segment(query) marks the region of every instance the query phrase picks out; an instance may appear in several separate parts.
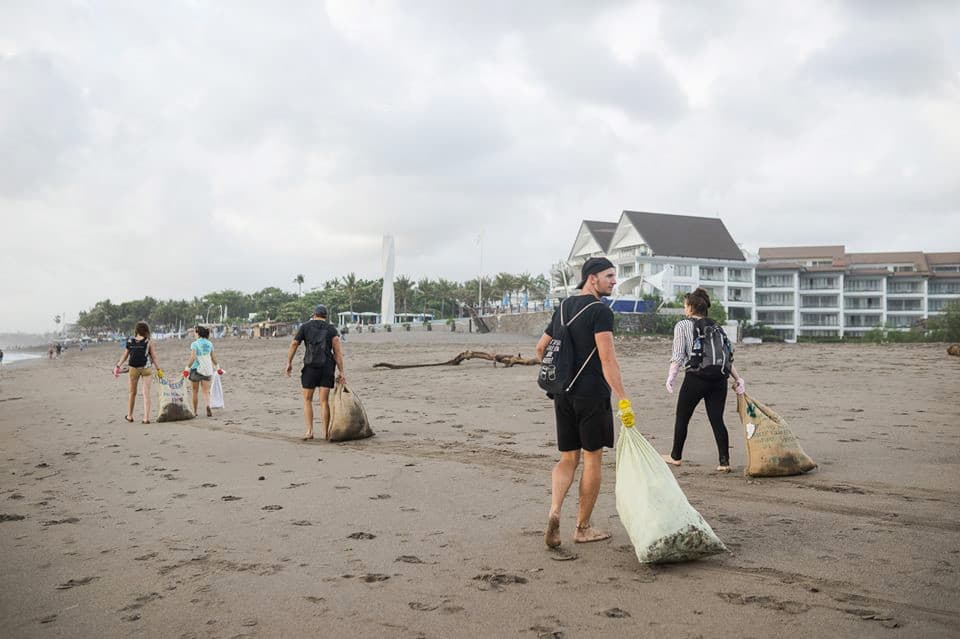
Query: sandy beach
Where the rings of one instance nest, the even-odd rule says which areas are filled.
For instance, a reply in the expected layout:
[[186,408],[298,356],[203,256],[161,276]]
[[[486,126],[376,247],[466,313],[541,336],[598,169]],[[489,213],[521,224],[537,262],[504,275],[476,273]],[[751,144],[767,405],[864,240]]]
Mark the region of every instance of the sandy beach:
[[[374,362],[421,363],[447,360],[466,348],[533,355],[536,338],[499,334],[482,336],[439,332],[349,335],[345,348],[349,385],[363,399],[377,437],[343,444],[298,441],[303,429],[298,378],[281,376],[288,339],[215,342],[224,369],[225,409],[187,422],[142,425],[139,397],[134,425],[123,421],[127,379],[109,374],[120,352],[114,345],[68,351],[62,361],[34,360],[3,367],[0,389],[0,633],[5,637],[705,637],[768,637],[774,634],[823,637],[957,637],[960,625],[960,359],[946,356],[946,345],[742,345],[736,359],[749,393],[784,416],[820,468],[805,476],[771,479],[744,478],[744,440],[731,393],[726,414],[734,474],[717,475],[714,442],[701,405],[691,424],[684,466],[674,471],[689,499],[731,549],[729,554],[683,565],[641,567],[615,512],[613,451],[608,451],[594,523],[614,533],[607,543],[573,545],[575,494],[568,500],[563,519],[564,546],[576,558],[558,562],[542,540],[549,500],[549,472],[557,456],[551,403],[537,390],[533,367],[500,368],[478,360],[451,367],[396,371],[373,369]],[[675,397],[662,388],[670,344],[662,341],[617,341],[626,386],[632,395],[640,429],[659,451],[670,449]],[[158,343],[162,365],[174,375],[187,360],[188,342]]]

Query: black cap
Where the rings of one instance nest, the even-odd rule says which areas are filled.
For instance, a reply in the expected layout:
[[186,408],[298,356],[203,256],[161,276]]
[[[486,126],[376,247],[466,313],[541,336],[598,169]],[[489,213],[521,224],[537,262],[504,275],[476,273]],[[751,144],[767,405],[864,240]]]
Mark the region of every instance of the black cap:
[[582,279],[580,283],[576,288],[581,290],[585,285],[589,275],[599,273],[614,267],[614,265],[609,259],[602,257],[595,257],[593,258],[589,258],[583,265],[581,269],[581,275]]
[[326,306],[322,304],[315,305],[314,316],[327,317],[328,315],[328,311]]

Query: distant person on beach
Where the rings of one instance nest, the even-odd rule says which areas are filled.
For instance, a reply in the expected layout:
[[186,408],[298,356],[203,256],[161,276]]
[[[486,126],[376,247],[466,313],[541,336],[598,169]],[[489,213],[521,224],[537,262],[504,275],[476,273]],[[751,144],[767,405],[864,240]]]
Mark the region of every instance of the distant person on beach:
[[557,440],[560,457],[552,472],[552,500],[545,537],[546,546],[553,548],[561,545],[560,528],[561,509],[582,457],[583,467],[579,488],[579,507],[573,539],[577,544],[609,539],[610,534],[593,527],[589,521],[600,490],[603,449],[614,447],[614,425],[611,397],[611,388],[618,398],[619,415],[624,425],[632,426],[634,422],[633,410],[622,383],[621,372],[614,350],[613,332],[614,320],[612,311],[600,301],[600,297],[610,295],[616,284],[616,268],[607,258],[590,258],[582,266],[581,294],[561,301],[537,346],[538,357],[542,360],[547,347],[559,328],[561,306],[569,342],[564,348],[573,348],[574,358],[573,370],[580,372],[571,389],[554,397]]
[[115,367],[115,375],[119,375],[119,367],[128,359],[129,375],[128,411],[124,419],[128,422],[134,422],[133,414],[138,386],[141,378],[143,382],[142,390],[144,409],[143,424],[150,424],[151,398],[150,390],[153,372],[151,364],[157,368],[157,373],[161,372],[152,341],[149,325],[145,322],[141,321],[135,325],[134,335],[127,339],[123,355]]
[[192,407],[194,414],[198,414],[199,392],[202,388],[207,417],[212,417],[212,411],[210,405],[210,392],[212,376],[216,372],[211,369],[211,374],[207,375],[199,372],[201,358],[209,357],[213,366],[219,366],[212,343],[209,339],[210,333],[209,329],[203,326],[197,326],[195,330],[198,337],[190,346],[191,358],[184,370],[192,384]]
[[48,348],[48,359],[53,359],[54,355],[54,347],[53,343],[49,343]]
[[58,342],[55,345],[56,358],[58,359],[61,358],[62,350],[62,344]]
[[327,308],[321,304],[316,306],[313,317],[301,325],[289,347],[285,372],[288,377],[291,376],[293,359],[301,343],[306,342],[304,365],[301,371],[301,384],[303,392],[303,402],[305,429],[303,441],[314,440],[313,427],[313,400],[315,388],[320,387],[319,401],[321,412],[321,438],[326,438],[330,423],[329,394],[334,385],[336,374],[339,370],[339,380],[345,383],[343,358],[339,333],[336,327],[329,323]]
[[741,395],[745,389],[745,383],[733,364],[733,356],[731,347],[727,365],[718,371],[703,371],[702,366],[707,363],[696,361],[704,358],[696,353],[698,341],[702,342],[706,328],[717,323],[706,316],[711,303],[708,293],[702,287],[684,296],[684,310],[686,317],[675,324],[671,362],[666,383],[666,390],[672,394],[676,377],[681,367],[686,370],[677,400],[673,446],[671,453],[661,455],[669,465],[680,466],[689,422],[697,405],[703,400],[719,453],[718,472],[730,472],[729,441],[723,415],[727,394],[727,379],[731,374],[736,383],[735,392]]

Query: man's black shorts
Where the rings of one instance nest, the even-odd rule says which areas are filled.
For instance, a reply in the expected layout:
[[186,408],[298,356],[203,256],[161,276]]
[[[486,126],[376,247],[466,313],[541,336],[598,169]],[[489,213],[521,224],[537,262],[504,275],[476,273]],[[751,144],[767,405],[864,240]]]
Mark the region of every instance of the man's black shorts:
[[581,449],[592,452],[607,447],[611,449],[614,445],[614,434],[613,415],[610,397],[573,397],[563,394],[554,398],[558,447],[560,451],[576,451]]
[[304,366],[301,371],[301,384],[303,389],[312,389],[318,387],[333,388],[335,379],[335,366],[329,366],[316,367],[308,366]]

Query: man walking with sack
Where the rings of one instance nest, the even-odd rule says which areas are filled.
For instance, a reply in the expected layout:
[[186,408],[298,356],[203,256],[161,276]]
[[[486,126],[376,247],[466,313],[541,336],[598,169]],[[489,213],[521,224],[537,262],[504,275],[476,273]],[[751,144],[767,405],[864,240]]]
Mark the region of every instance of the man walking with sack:
[[554,395],[557,441],[560,457],[552,472],[552,500],[545,540],[546,545],[552,549],[561,543],[559,528],[561,509],[582,457],[583,469],[579,486],[579,503],[574,542],[585,543],[608,539],[610,534],[592,527],[590,518],[600,490],[603,447],[614,447],[614,424],[610,397],[611,388],[618,398],[618,415],[625,426],[633,426],[635,417],[622,383],[620,368],[614,352],[612,311],[599,301],[601,296],[610,296],[616,284],[616,268],[607,258],[589,258],[582,267],[581,294],[562,301],[537,345],[537,356],[543,361],[545,350],[558,331],[561,314],[567,326],[565,344],[560,348],[572,348],[574,378],[565,391]]
[[327,321],[328,312],[326,307],[321,304],[316,306],[313,318],[301,325],[288,350],[287,361],[285,371],[287,376],[291,376],[293,359],[301,342],[306,342],[304,365],[301,371],[301,384],[303,391],[303,402],[305,426],[303,441],[313,440],[313,402],[315,388],[320,387],[321,429],[321,438],[326,438],[330,420],[329,397],[330,389],[334,388],[335,374],[339,370],[339,380],[345,383],[343,357],[338,329]]

